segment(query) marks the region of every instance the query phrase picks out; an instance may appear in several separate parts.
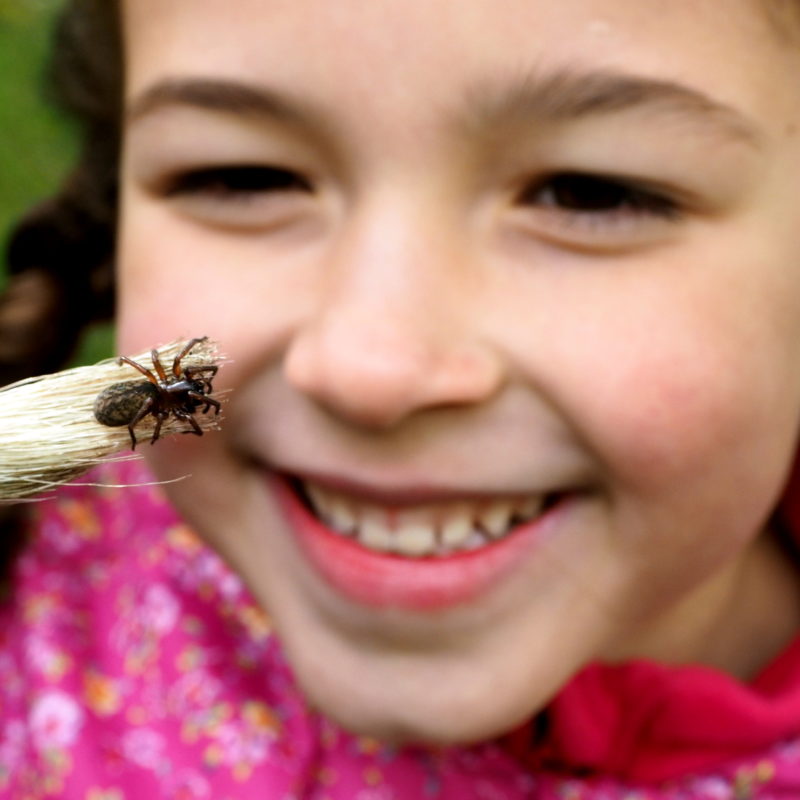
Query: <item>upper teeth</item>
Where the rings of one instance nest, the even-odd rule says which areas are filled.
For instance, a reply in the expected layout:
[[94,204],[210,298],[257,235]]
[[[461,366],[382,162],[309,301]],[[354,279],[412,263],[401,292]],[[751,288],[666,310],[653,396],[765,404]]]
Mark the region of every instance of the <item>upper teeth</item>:
[[462,501],[421,505],[412,507],[394,508],[369,504],[312,483],[306,482],[303,486],[305,493],[318,516],[332,529],[355,538],[367,548],[410,556],[445,555],[454,551],[478,548],[505,535],[513,524],[534,518],[541,513],[544,501],[543,495],[470,502]]

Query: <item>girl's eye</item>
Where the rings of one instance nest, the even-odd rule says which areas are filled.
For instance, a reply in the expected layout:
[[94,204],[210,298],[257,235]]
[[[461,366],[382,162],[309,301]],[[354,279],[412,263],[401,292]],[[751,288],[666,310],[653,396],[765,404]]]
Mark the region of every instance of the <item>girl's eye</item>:
[[303,174],[292,170],[269,165],[245,164],[227,164],[186,169],[164,177],[155,193],[170,203],[182,216],[213,228],[243,232],[259,232],[282,229],[304,217],[309,210],[309,200],[315,197],[315,186]]
[[592,217],[598,222],[605,217],[647,215],[671,219],[678,216],[680,209],[674,201],[654,190],[641,187],[624,179],[580,173],[563,172],[551,175],[525,188],[517,200],[519,204],[526,206],[537,206],[575,216]]
[[244,199],[264,193],[302,191],[309,192],[312,188],[306,179],[292,171],[271,166],[257,165],[234,165],[226,166],[194,169],[170,178],[164,192],[167,197],[178,197],[184,195],[203,195],[225,199]]

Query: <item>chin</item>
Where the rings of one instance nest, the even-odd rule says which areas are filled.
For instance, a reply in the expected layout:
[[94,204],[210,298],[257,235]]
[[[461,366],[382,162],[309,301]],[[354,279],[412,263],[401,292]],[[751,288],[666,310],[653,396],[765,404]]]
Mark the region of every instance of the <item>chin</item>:
[[526,713],[517,719],[502,720],[477,716],[468,709],[454,709],[449,713],[431,714],[430,706],[423,704],[416,715],[413,708],[362,708],[351,702],[346,704],[336,700],[330,703],[316,702],[310,697],[312,704],[315,709],[353,735],[369,737],[393,747],[420,745],[436,747],[473,744],[491,739],[508,732],[530,716]]
[[370,737],[390,746],[418,745],[435,746],[470,745],[506,734],[537,713],[549,701],[549,693],[536,697],[521,697],[513,693],[503,694],[503,678],[495,674],[489,675],[477,686],[448,681],[446,670],[432,686],[430,680],[411,674],[405,679],[375,680],[374,672],[363,680],[352,680],[350,675],[340,682],[328,674],[321,680],[304,673],[301,664],[296,676],[308,702],[317,711],[353,735]]

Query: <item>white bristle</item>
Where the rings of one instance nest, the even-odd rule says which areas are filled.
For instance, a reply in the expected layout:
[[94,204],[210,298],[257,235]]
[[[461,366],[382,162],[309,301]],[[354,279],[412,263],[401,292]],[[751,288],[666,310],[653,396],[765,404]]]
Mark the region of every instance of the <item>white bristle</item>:
[[[38,494],[75,478],[111,455],[130,450],[131,442],[127,426],[108,427],[96,421],[93,408],[98,394],[115,382],[146,380],[137,370],[112,358],[90,366],[79,367],[23,380],[0,389],[0,502],[17,500]],[[218,365],[224,361],[213,341],[201,340],[183,360],[183,366]],[[186,346],[187,340],[178,340],[156,349],[167,373],[171,374],[173,358]],[[148,446],[156,420],[149,414],[136,425],[137,449]],[[219,417],[213,411],[196,415],[197,422],[204,431],[218,428]],[[187,424],[171,417],[163,422],[160,436],[186,431]],[[150,351],[131,357],[148,369],[153,369]]]

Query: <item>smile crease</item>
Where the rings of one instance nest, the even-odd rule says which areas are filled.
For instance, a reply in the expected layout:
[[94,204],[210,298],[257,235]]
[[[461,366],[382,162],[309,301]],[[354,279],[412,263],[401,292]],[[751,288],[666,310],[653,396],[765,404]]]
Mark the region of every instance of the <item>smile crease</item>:
[[345,537],[355,540],[368,549],[410,557],[448,556],[454,553],[479,549],[505,537],[518,525],[541,516],[554,502],[554,495],[538,494],[514,498],[484,499],[476,501],[462,500],[394,508],[368,503],[308,481],[299,482],[300,494],[313,514],[331,530]]

